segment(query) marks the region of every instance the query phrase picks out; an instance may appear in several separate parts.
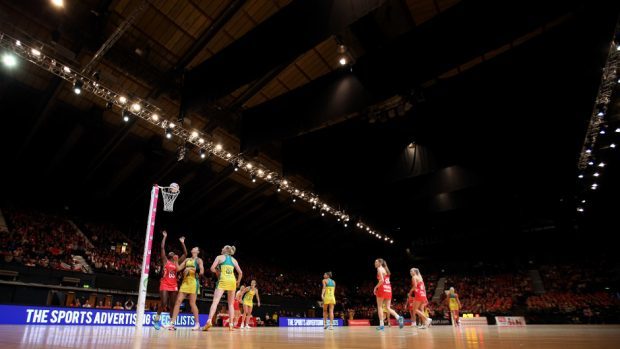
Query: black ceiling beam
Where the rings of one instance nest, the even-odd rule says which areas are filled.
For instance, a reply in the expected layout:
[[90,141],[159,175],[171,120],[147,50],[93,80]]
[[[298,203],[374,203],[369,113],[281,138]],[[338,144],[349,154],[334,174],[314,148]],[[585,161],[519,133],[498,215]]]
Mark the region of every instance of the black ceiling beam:
[[353,4],[349,2],[332,0],[296,0],[258,26],[247,34],[187,73],[185,78],[184,91],[190,111],[203,109],[211,103],[235,90],[239,87],[258,79],[279,66],[291,62],[301,54],[309,50],[330,36],[339,32],[355,21],[383,4],[385,0],[370,0]]
[[176,64],[164,77],[157,85],[157,87],[149,96],[157,98],[160,94],[168,91],[173,85],[173,81],[175,77],[183,72],[187,66],[211,41],[215,36],[224,26],[243,6],[248,0],[234,0],[212,23],[209,27],[204,30],[199,37],[195,40],[190,48],[180,58]]
[[255,198],[262,196],[263,193],[271,188],[273,185],[267,182],[263,182],[263,183],[254,188],[250,191],[246,193],[238,199],[236,201],[234,204],[227,207],[225,211],[218,215],[221,218],[217,221],[224,221],[230,218],[236,218],[231,216],[238,212]]
[[194,207],[197,203],[205,197],[214,189],[220,185],[227,180],[230,175],[234,172],[234,165],[229,165],[217,174],[206,186],[199,190],[195,192],[187,202],[189,202],[183,206],[186,208],[180,212],[187,211]]
[[271,70],[262,77],[254,82],[253,84],[234,100],[229,109],[236,110],[241,109],[244,103],[245,103],[257,93],[271,81],[279,75],[289,64],[281,64]]
[[415,87],[501,46],[575,9],[574,3],[548,4],[542,5],[538,2],[509,1],[498,4],[486,1],[468,3],[460,3],[392,42],[359,58],[353,68],[353,73],[337,72],[327,75],[291,92],[243,112],[243,124],[242,137],[247,147],[255,147],[276,140],[281,140],[323,127],[354,113],[362,112],[375,103],[400,93],[406,93]]

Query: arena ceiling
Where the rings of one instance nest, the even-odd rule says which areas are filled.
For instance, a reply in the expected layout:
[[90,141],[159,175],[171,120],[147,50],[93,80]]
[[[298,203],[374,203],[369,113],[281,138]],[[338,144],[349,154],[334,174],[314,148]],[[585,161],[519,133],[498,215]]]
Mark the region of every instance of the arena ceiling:
[[[601,67],[619,7],[582,1],[545,1],[374,0],[370,1],[298,0],[109,0],[65,1],[65,9],[53,8],[48,1],[4,1],[0,2],[1,32],[37,42],[60,58],[97,74],[102,83],[157,105],[170,115],[184,115],[184,126],[202,131],[228,149],[269,165],[304,188],[311,189],[353,215],[359,215],[394,237],[400,247],[439,233],[513,232],[524,228],[558,224],[566,215],[574,186],[575,161],[600,77]],[[292,202],[268,183],[254,182],[217,159],[202,160],[192,148],[184,161],[177,161],[176,151],[181,142],[164,140],[160,129],[141,122],[123,124],[118,110],[107,110],[103,102],[87,95],[75,96],[70,85],[24,62],[15,70],[2,69],[0,87],[6,137],[2,137],[3,177],[11,184],[6,196],[68,205],[78,212],[142,221],[150,184],[177,181],[183,189],[174,217],[163,216],[164,221],[201,235],[203,230],[238,236],[240,245],[293,237],[315,242],[308,247],[318,247],[326,241],[336,246],[390,248],[337,221],[325,219],[305,204]],[[121,35],[100,60],[92,62],[95,54],[112,34]],[[339,65],[343,44],[348,63]]]

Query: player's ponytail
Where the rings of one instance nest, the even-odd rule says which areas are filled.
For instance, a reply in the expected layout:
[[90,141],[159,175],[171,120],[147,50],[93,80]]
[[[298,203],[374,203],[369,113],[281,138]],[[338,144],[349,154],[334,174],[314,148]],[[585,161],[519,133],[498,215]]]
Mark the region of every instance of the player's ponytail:
[[391,275],[391,274],[387,265],[387,263],[384,259],[380,258],[376,260],[379,262],[380,266],[384,268],[387,276]]

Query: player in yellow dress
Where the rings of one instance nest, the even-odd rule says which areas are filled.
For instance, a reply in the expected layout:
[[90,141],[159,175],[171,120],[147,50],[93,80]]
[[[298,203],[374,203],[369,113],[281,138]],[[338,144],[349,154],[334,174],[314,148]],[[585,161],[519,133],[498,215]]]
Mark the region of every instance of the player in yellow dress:
[[[213,300],[207,322],[203,330],[208,331],[212,326],[212,320],[217,310],[217,307],[221,298],[225,291],[227,292],[228,307],[229,313],[229,319],[234,319],[234,308],[235,292],[242,278],[242,272],[236,259],[232,257],[237,249],[233,246],[226,245],[222,250],[220,255],[216,257],[210,269],[218,278],[216,289],[214,291]],[[234,330],[234,325],[233,321],[229,321],[229,326],[230,330]],[[235,276],[234,271],[236,270],[238,274],[238,280]]]
[[175,305],[168,329],[175,330],[174,324],[178,315],[181,303],[183,302],[186,296],[188,296],[191,309],[195,319],[195,325],[192,330],[199,330],[200,326],[198,314],[198,310],[196,303],[197,295],[200,294],[200,290],[199,277],[202,277],[204,273],[203,260],[197,256],[200,252],[199,247],[194,247],[191,251],[192,257],[184,260],[181,264],[177,264],[177,272],[184,270],[183,271],[183,280],[180,287]]
[[245,288],[245,293],[243,296],[243,304],[244,312],[242,316],[242,322],[241,329],[250,329],[249,322],[250,318],[251,319],[253,307],[253,299],[256,295],[258,303],[259,308],[261,303],[260,298],[258,290],[256,286],[257,284],[256,280],[252,280],[250,287]]
[[461,303],[458,295],[455,291],[454,287],[450,287],[449,291],[446,291],[446,297],[451,315],[452,321],[454,326],[460,326],[460,318],[459,311],[460,313]]
[[[323,277],[322,284],[322,293],[321,295],[323,303],[323,311],[324,329],[333,330],[334,316],[334,308],[336,303],[335,294],[336,283],[332,278],[332,272],[326,272]],[[328,310],[329,314],[330,321],[328,326],[327,320]]]

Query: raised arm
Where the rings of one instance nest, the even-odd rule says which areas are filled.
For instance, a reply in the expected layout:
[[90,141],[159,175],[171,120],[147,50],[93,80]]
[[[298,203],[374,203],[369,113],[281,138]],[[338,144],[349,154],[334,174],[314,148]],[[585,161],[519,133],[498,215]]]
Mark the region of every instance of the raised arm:
[[167,232],[164,230],[162,233],[163,236],[161,244],[161,255],[162,265],[164,265],[167,263],[167,259],[165,251],[165,243],[167,236]]
[[183,253],[179,259],[180,262],[183,262],[186,258],[188,254],[184,241],[185,241],[185,237],[183,236],[179,238],[179,240],[181,243],[183,251]]
[[241,270],[239,265],[236,259],[232,258],[233,264],[239,276],[237,279],[237,282],[236,287],[239,287],[241,281],[243,276],[242,270]]

